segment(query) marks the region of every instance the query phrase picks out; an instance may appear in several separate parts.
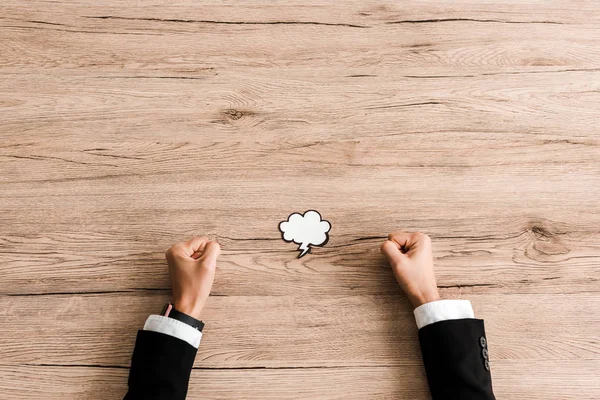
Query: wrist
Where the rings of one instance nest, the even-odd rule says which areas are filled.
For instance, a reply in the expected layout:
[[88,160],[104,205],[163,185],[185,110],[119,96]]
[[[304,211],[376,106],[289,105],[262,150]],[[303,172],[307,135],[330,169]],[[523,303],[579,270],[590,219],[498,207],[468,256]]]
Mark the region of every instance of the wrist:
[[173,307],[180,312],[188,315],[194,318],[199,319],[203,308],[203,305],[198,302],[192,301],[178,300],[174,300]]
[[202,332],[204,326],[203,322],[193,316],[179,310],[171,303],[167,303],[164,307],[160,315],[164,317],[170,318],[176,320],[193,328],[200,332]]
[[415,309],[420,306],[424,304],[432,302],[442,300],[436,287],[436,290],[424,293],[420,293],[414,294],[409,295],[409,299]]

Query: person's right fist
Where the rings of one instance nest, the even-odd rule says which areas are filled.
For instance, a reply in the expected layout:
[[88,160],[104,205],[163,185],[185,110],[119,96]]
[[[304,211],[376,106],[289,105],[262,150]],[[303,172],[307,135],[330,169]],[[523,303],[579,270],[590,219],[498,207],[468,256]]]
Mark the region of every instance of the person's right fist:
[[168,263],[173,295],[173,305],[176,310],[199,319],[212,287],[214,279],[217,259],[220,253],[220,246],[216,241],[212,241],[205,237],[195,237],[188,241],[177,243],[165,252]]
[[386,257],[392,267],[396,280],[415,308],[423,304],[440,299],[434,273],[431,240],[427,235],[420,233],[395,232],[388,235],[388,239],[381,245],[381,251]]

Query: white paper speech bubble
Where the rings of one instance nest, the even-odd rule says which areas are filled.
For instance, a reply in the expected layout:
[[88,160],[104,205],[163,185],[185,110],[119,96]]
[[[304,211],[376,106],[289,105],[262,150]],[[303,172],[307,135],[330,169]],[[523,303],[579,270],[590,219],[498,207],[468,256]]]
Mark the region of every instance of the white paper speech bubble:
[[331,224],[327,221],[322,219],[320,213],[314,210],[308,210],[303,214],[297,213],[293,213],[288,217],[287,221],[280,222],[279,229],[281,231],[283,240],[287,242],[293,242],[299,245],[298,250],[301,251],[298,258],[302,257],[306,254],[311,251],[311,246],[323,246],[328,242],[329,238],[328,232],[331,230]]

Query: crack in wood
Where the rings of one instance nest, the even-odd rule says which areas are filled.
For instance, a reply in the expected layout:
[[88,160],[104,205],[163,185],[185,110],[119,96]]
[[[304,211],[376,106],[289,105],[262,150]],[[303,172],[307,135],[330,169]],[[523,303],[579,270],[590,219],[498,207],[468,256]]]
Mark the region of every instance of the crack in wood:
[[[16,364],[16,365],[32,367],[48,367],[71,368],[94,368],[115,369],[129,369],[129,366],[113,365],[108,365],[86,364],[67,364],[45,363],[23,363],[21,364]],[[14,366],[15,364],[10,365]]]
[[94,19],[106,19],[129,20],[164,22],[184,23],[207,24],[243,25],[306,25],[329,26],[335,26],[357,28],[370,28],[370,26],[342,23],[332,23],[308,21],[230,21],[208,20],[178,19],[154,18],[136,18],[113,16],[83,16],[83,18]]
[[24,297],[47,296],[59,296],[82,295],[93,295],[116,294],[129,294],[137,292],[170,292],[171,289],[167,288],[129,288],[124,290],[92,291],[83,291],[61,292],[51,292],[29,293],[6,293],[1,295],[12,297]]
[[33,23],[50,25],[59,26],[68,26],[68,25],[57,23],[48,22],[44,21],[34,20],[26,20],[23,22],[28,22]]
[[444,104],[443,102],[431,101],[429,102],[411,103],[395,105],[383,106],[377,106],[367,107],[364,109],[386,109],[393,108],[412,107],[426,105],[439,105]]
[[385,240],[389,237],[387,236],[363,236],[365,237],[361,237],[354,239],[352,240],[354,241],[359,241],[378,240]]
[[[372,368],[385,368],[396,367],[396,365],[388,364],[381,364],[377,365],[334,365],[330,366],[326,365],[304,366],[253,366],[231,367],[211,367],[201,366],[191,368],[194,370],[266,370],[287,370],[310,369],[339,369]],[[47,363],[22,363],[16,365],[34,367],[47,367],[70,368],[94,368],[117,369],[129,369],[129,366],[118,365],[86,364],[69,364]],[[14,366],[15,364],[10,364],[10,366]]]
[[30,156],[6,155],[0,155],[0,157],[14,158],[19,159],[42,160],[58,160],[63,161],[68,163],[72,163],[82,165],[102,166],[119,167],[113,164],[89,163],[72,160],[69,160],[64,158],[51,156],[38,156],[34,155]]
[[92,150],[88,150],[84,149],[82,152],[96,156],[105,157],[115,158],[124,159],[140,160],[144,160],[145,159],[140,157],[126,156],[119,155],[107,154],[97,153]]
[[97,76],[91,78],[98,79],[171,79],[192,80],[206,80],[206,77],[196,77],[176,76]]
[[584,68],[580,69],[567,69],[559,70],[537,71],[528,71],[506,72],[489,73],[485,73],[470,75],[408,75],[404,75],[405,78],[424,79],[454,78],[487,76],[510,75],[537,74],[552,73],[575,72],[596,72],[600,71],[600,68]]
[[438,285],[438,288],[442,289],[455,288],[462,289],[460,288],[479,287],[496,287],[494,288],[502,287],[502,285],[498,284],[454,284],[452,285]]
[[441,18],[439,19],[433,19],[411,20],[405,20],[391,21],[386,24],[414,24],[427,23],[450,22],[470,22],[493,23],[516,24],[550,24],[565,25],[561,22],[551,21],[511,21],[505,20],[485,19],[463,18]]
[[259,237],[255,238],[236,238],[219,235],[217,235],[219,239],[220,238],[235,241],[270,241],[281,240],[281,238],[263,238]]

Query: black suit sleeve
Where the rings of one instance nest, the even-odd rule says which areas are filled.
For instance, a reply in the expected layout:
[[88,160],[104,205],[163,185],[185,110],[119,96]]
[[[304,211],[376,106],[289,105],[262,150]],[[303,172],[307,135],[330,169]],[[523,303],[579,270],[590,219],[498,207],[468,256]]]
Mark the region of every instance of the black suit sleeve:
[[431,393],[434,400],[450,400],[454,399],[469,400],[495,400],[492,389],[491,376],[489,369],[489,357],[483,320],[473,319],[444,320],[425,326],[419,330],[419,336],[424,364]]
[[187,393],[189,380],[197,349],[186,342],[177,338],[157,332],[139,330],[133,354],[128,383],[130,389],[123,400],[184,400]]

